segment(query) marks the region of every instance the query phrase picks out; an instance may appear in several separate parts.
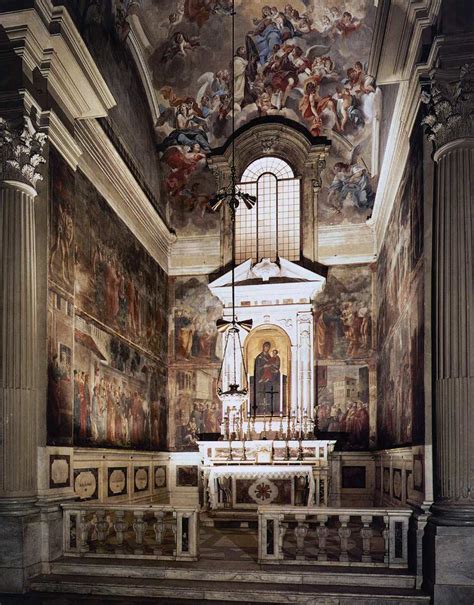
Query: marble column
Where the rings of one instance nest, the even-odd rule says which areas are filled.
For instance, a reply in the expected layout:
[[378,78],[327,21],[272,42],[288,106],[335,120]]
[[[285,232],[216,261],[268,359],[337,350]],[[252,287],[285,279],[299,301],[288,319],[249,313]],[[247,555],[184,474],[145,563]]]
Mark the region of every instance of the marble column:
[[[431,74],[430,93],[426,97],[428,113],[424,120],[429,138],[434,144],[435,178],[433,241],[434,397],[434,461],[435,501],[431,509],[427,543],[432,546],[431,561],[433,565],[431,577],[436,602],[450,603],[458,602],[468,594],[474,596],[474,579],[470,568],[474,554],[474,300],[473,292],[474,166],[474,65],[466,65],[459,69],[447,71],[437,70]],[[453,586],[461,587],[459,591],[453,590]]]
[[42,178],[37,169],[45,161],[41,153],[47,136],[37,130],[27,116],[20,124],[0,118],[0,444],[0,540],[2,544],[0,562],[0,590],[21,590],[30,560],[33,564],[38,525],[32,520],[38,516],[38,510],[35,506],[37,486],[38,408],[37,381],[38,340],[36,288],[36,254],[35,213],[36,182]]
[[299,390],[297,419],[302,424],[305,413],[312,419],[314,403],[312,395],[313,389],[313,366],[312,327],[313,317],[311,311],[298,313],[297,317],[298,339],[298,378]]

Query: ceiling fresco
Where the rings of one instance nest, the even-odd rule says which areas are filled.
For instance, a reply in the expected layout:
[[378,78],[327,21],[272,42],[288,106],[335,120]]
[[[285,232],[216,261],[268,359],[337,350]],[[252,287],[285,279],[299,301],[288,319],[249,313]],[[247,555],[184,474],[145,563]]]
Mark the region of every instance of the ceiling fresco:
[[213,192],[214,181],[207,167],[207,158],[213,149],[222,145],[230,135],[233,108],[237,128],[253,119],[264,116],[282,116],[302,124],[314,135],[327,135],[333,142],[318,210],[320,224],[362,223],[370,216],[374,200],[376,175],[372,173],[372,139],[373,125],[379,111],[381,94],[367,70],[375,13],[373,0],[353,0],[346,2],[335,0],[296,0],[270,5],[261,0],[236,0],[235,106],[231,102],[231,0],[142,0],[139,15],[141,24],[152,48],[149,61],[160,108],[158,130],[160,155],[164,171],[164,183],[171,207],[172,220],[182,233],[218,229],[217,218],[207,212],[207,202]]

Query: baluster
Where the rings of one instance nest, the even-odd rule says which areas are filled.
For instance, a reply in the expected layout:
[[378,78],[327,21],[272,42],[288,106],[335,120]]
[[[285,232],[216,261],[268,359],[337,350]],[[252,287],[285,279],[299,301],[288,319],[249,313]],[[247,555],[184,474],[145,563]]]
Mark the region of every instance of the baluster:
[[295,519],[298,523],[294,530],[294,532],[296,539],[296,560],[305,560],[304,549],[304,544],[306,536],[308,532],[308,524],[303,522],[307,519],[305,514],[295,514]]
[[98,552],[106,552],[106,540],[108,532],[110,525],[109,519],[107,518],[104,510],[100,510],[96,512],[97,518],[96,526],[97,536],[97,542],[98,542],[96,550]]
[[327,561],[328,557],[326,551],[326,542],[329,531],[328,527],[325,526],[328,520],[328,515],[317,515],[317,520],[319,524],[316,530],[316,533],[318,537],[318,556],[317,554],[318,561]]
[[135,533],[135,540],[137,548],[134,549],[135,554],[143,554],[144,549],[143,548],[144,536],[146,529],[147,524],[143,517],[144,517],[144,511],[134,511],[134,516],[135,520],[133,524],[133,528]]
[[163,540],[165,534],[164,511],[156,511],[154,516],[156,520],[153,525],[153,527],[155,534],[155,540],[156,546],[153,552],[156,554],[162,554],[162,550]]
[[350,519],[350,515],[339,515],[340,526],[338,530],[338,534],[340,539],[340,547],[341,551],[339,557],[339,561],[344,562],[349,562],[348,547],[348,541],[351,534],[351,530],[348,526]]
[[79,551],[82,553],[88,552],[90,548],[88,543],[89,539],[89,535],[90,523],[87,519],[87,515],[86,511],[80,511],[78,516],[79,520],[79,527],[78,531],[79,539]]
[[123,552],[124,533],[128,526],[127,522],[125,520],[125,510],[117,510],[115,514],[115,521],[113,525],[116,535],[116,545],[115,552]]
[[389,563],[389,551],[390,537],[389,516],[385,514],[383,518],[384,522],[384,528],[382,534],[383,534],[384,542],[384,563],[388,565]]
[[373,534],[373,530],[371,526],[373,519],[372,515],[361,515],[361,522],[364,524],[360,531],[362,539],[363,554],[362,555],[362,562],[372,562],[371,549],[371,539]]
[[279,516],[279,530],[277,544],[279,559],[284,559],[284,552],[283,550],[284,538],[286,534],[288,528],[288,524],[286,523],[281,523],[280,520],[284,520],[284,516],[283,514]]
[[172,555],[176,557],[180,555],[180,549],[178,543],[179,536],[178,527],[178,520],[177,513],[173,511],[173,520],[168,521],[166,524],[166,528],[167,530],[171,529],[173,536],[174,546]]

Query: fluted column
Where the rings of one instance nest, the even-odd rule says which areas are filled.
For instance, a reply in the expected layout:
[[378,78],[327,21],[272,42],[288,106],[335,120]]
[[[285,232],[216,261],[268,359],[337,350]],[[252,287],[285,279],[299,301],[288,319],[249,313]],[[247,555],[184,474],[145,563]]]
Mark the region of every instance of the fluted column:
[[0,117],[1,170],[0,175],[0,415],[0,508],[24,507],[28,502],[35,500],[37,455],[37,360],[36,255],[34,201],[36,194],[35,184],[41,178],[36,168],[45,161],[41,154],[46,136],[37,132],[30,120],[26,118],[23,127],[18,128]]
[[428,107],[429,112],[424,121],[427,126],[428,135],[435,145],[434,159],[437,164],[434,206],[433,290],[435,366],[434,412],[435,422],[435,503],[432,508],[435,522],[439,525],[474,525],[474,299],[473,295],[474,269],[473,263],[474,195],[474,126],[471,115],[474,110],[474,67],[465,65],[454,80],[451,74],[438,71],[432,76]]

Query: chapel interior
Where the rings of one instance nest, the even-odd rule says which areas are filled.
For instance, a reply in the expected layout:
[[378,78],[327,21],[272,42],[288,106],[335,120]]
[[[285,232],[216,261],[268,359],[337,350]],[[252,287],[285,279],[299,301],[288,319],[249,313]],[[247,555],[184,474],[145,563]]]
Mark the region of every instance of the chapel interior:
[[444,605],[472,605],[474,598],[474,7],[472,0],[281,0],[273,5],[264,0],[4,0],[0,1],[0,604],[5,605],[148,604]]

